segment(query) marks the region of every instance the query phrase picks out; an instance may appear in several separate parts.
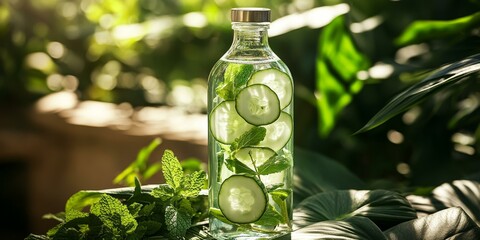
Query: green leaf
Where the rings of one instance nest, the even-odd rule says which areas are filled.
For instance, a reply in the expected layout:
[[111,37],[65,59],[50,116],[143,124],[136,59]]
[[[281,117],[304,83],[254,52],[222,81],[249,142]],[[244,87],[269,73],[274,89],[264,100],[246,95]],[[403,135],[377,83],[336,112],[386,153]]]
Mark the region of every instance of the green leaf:
[[[331,220],[319,222],[292,232],[291,239],[352,239],[364,240],[362,239],[385,240],[387,239],[382,232],[370,219],[359,216],[355,216],[353,217],[339,221]],[[413,238],[404,238],[408,240]]]
[[25,239],[26,240],[49,240],[50,238],[46,236],[42,235],[39,235],[32,234],[28,235]]
[[294,153],[295,164],[294,171],[295,178],[294,185],[294,205],[296,205],[306,198],[315,194],[328,191],[343,189],[365,189],[366,185],[362,180],[352,173],[345,167],[339,163],[320,154],[299,148],[295,148]]
[[258,166],[258,173],[262,175],[266,175],[275,173],[280,172],[292,166],[292,164],[290,160],[284,156],[276,155],[270,158],[266,161],[262,165]]
[[149,145],[141,149],[137,155],[136,160],[133,162],[124,170],[118,175],[117,175],[113,181],[116,184],[120,184],[122,183],[132,187],[134,184],[134,179],[137,177],[143,177],[147,179],[152,176],[155,169],[155,164],[152,169],[151,167],[147,167],[149,157],[154,150],[161,144],[161,140],[159,138],[155,138]]
[[291,190],[287,189],[277,189],[275,190],[270,192],[270,194],[272,197],[273,198],[277,198],[282,201],[286,199],[291,194]]
[[271,192],[281,187],[283,187],[284,184],[282,183],[274,183],[276,184],[269,185],[265,188],[267,188],[267,192]]
[[248,131],[244,133],[239,137],[235,139],[231,146],[231,151],[234,151],[240,149],[244,147],[256,145],[260,143],[265,138],[266,134],[266,128],[262,127],[253,127]]
[[480,227],[459,207],[452,207],[421,218],[402,223],[387,230],[383,233],[390,239],[458,239],[480,239]]
[[57,221],[61,223],[65,222],[66,216],[65,212],[61,212],[56,214],[51,214],[51,213],[43,215],[42,218],[45,219],[52,219]]
[[375,190],[371,191],[363,190],[341,190],[322,193],[314,195],[306,199],[297,206],[294,210],[294,225],[297,227],[304,227],[314,223],[329,220],[343,220],[355,216],[360,216],[367,217],[382,228],[392,226],[402,222],[416,218],[416,213],[407,200],[399,194],[394,192],[383,190]]
[[110,196],[105,193],[98,202],[92,205],[91,209],[91,213],[99,217],[103,224],[113,230],[115,235],[125,235],[134,231],[138,225],[137,222],[128,210],[127,206],[123,204],[117,199]]
[[423,216],[434,213],[441,210],[453,207],[460,207],[478,224],[480,224],[480,183],[476,181],[464,180],[457,180],[450,183],[445,183],[439,186],[432,191],[431,196],[426,197],[413,195],[407,196],[407,198],[410,202],[412,206],[416,209],[419,216]]
[[188,213],[184,211],[181,211],[172,206],[167,206],[165,210],[165,222],[171,238],[177,239],[181,238],[185,236],[186,232],[191,226],[191,222],[192,216]]
[[195,210],[194,210],[190,201],[191,200],[186,199],[182,199],[179,203],[178,205],[178,209],[181,211],[185,212],[192,216],[195,214]]
[[215,208],[211,207],[210,209],[209,207],[209,213],[212,217],[213,216],[223,222],[226,223],[233,225],[238,225],[234,223],[229,221],[223,214],[220,209]]
[[412,86],[398,94],[391,100],[378,112],[371,118],[367,124],[356,132],[359,133],[370,130],[382,124],[391,118],[401,113],[418,104],[428,97],[441,90],[446,89],[456,84],[460,84],[466,77],[479,71],[480,71],[480,53],[438,69],[432,74],[420,82]]
[[316,62],[316,85],[318,116],[318,128],[320,136],[325,137],[330,133],[334,126],[338,115],[352,100],[353,95],[357,94],[363,88],[363,82],[357,78],[357,73],[368,68],[370,65],[368,58],[361,53],[356,47],[353,39],[349,34],[345,23],[344,16],[339,16],[327,25],[323,30],[318,42],[318,52]]
[[441,38],[451,37],[466,36],[470,35],[470,31],[474,28],[476,28],[480,22],[480,11],[471,15],[451,20],[418,20],[410,24],[404,31],[395,41],[396,45],[402,46],[424,42],[429,40],[433,40]]
[[152,177],[161,170],[162,166],[160,162],[156,162],[148,166],[147,167],[145,171],[144,171],[142,179],[145,180],[150,179]]
[[127,207],[131,215],[135,218],[139,217],[139,214],[142,208],[143,208],[143,204],[136,202],[133,203],[128,205],[127,206]]
[[236,95],[241,88],[241,86],[245,85],[249,79],[254,70],[253,65],[248,64],[244,64],[230,63],[227,67],[225,71],[224,78],[224,82],[219,85],[216,89],[217,94],[222,98],[226,100],[234,100]]
[[226,159],[225,162],[227,168],[231,171],[235,173],[246,173],[254,175],[258,174],[257,173],[245,164],[242,162],[236,159]]
[[139,222],[139,226],[137,227],[141,228],[140,227],[144,229],[144,234],[148,236],[156,233],[160,230],[162,225],[159,221],[148,220],[146,221]]
[[205,172],[201,171],[196,171],[191,174],[186,176],[183,181],[182,188],[181,192],[180,190],[180,194],[184,197],[197,197],[204,184],[205,180]]
[[267,226],[276,226],[281,223],[282,223],[283,219],[283,217],[272,205],[268,205],[268,206],[265,212],[260,219],[255,222],[255,224]]
[[162,200],[162,201],[166,201],[174,196],[174,191],[170,186],[165,184],[161,184],[156,188],[152,190],[151,195]]
[[290,195],[292,191],[288,189],[278,189],[271,192],[270,193],[271,196],[275,203],[280,207],[282,219],[282,222],[287,224],[291,229],[291,222],[290,217],[291,211],[289,211],[290,208],[286,205],[290,204],[291,207],[291,203],[290,200],[287,204],[287,199]]
[[76,210],[77,209],[70,209],[66,214],[65,218],[66,222],[73,220],[73,219],[87,217],[88,215],[88,213]]
[[163,174],[166,182],[170,187],[176,191],[180,188],[182,181],[183,177],[183,173],[181,165],[171,150],[165,150],[165,151],[162,157]]
[[99,201],[103,195],[104,194],[98,191],[79,191],[73,195],[67,200],[65,209],[67,215],[70,210],[74,209],[80,211],[85,207],[88,206],[92,205],[94,203]]

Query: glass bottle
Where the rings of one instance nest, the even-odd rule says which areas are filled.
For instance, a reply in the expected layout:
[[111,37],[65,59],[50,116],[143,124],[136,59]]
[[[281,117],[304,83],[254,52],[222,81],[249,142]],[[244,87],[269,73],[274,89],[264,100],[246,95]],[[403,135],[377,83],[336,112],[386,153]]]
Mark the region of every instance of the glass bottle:
[[251,239],[276,237],[291,232],[292,214],[293,146],[293,82],[289,69],[272,51],[268,43],[268,30],[270,22],[270,10],[265,8],[237,8],[231,10],[232,26],[234,33],[233,43],[230,48],[211,70],[208,81],[208,106],[209,130],[208,141],[209,163],[209,176],[210,232],[216,239]]

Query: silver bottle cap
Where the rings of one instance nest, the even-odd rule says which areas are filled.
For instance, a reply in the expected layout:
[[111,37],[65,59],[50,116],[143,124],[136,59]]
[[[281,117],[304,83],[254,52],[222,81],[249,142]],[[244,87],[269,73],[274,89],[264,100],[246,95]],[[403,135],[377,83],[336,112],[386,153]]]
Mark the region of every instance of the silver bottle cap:
[[270,9],[266,8],[234,8],[232,9],[231,10],[231,21],[234,22],[270,22]]

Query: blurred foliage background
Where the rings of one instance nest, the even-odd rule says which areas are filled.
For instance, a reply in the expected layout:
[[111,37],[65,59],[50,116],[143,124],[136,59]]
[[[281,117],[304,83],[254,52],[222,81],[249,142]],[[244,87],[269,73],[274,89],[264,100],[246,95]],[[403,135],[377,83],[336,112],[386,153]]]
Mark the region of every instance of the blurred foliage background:
[[271,26],[270,45],[277,54],[290,68],[295,80],[295,141],[298,146],[321,153],[342,163],[374,187],[405,189],[416,187],[431,187],[450,180],[475,175],[480,169],[480,82],[477,74],[467,76],[468,80],[430,96],[426,100],[375,129],[365,133],[352,135],[358,130],[397,93],[425,78],[432,70],[479,52],[480,46],[480,0],[370,0],[356,1],[326,0],[90,0],[9,0],[0,2],[0,102],[1,106],[28,107],[39,98],[52,92],[67,91],[75,92],[82,100],[94,100],[116,103],[128,103],[134,106],[163,105],[179,107],[190,113],[205,113],[207,76],[212,66],[229,48],[232,38],[229,15],[230,7],[258,6],[271,8],[274,21]]

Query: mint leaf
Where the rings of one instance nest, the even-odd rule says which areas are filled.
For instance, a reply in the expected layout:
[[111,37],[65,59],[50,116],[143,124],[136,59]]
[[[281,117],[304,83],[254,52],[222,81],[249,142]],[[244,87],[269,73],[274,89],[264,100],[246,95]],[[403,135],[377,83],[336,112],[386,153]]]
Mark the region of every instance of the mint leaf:
[[73,209],[72,209],[66,213],[65,218],[66,222],[70,221],[77,218],[87,217],[88,215],[88,213],[80,211]]
[[97,216],[102,222],[106,226],[113,230],[114,235],[125,235],[134,231],[138,225],[136,220],[134,218],[130,213],[126,205],[123,205],[119,200],[108,195],[104,194],[100,200],[96,203],[92,205],[91,209],[91,213]]
[[191,174],[184,177],[182,187],[183,187],[180,193],[183,197],[194,197],[198,196],[199,193],[203,186],[205,179],[205,173],[202,171],[196,171]]
[[137,217],[138,217],[140,212],[143,207],[143,205],[137,202],[135,202],[127,206],[128,209],[131,215],[136,218]]
[[213,216],[223,222],[226,223],[233,225],[238,225],[234,223],[233,223],[226,218],[223,214],[220,209],[211,207],[209,210],[209,214],[212,216]]
[[192,217],[195,213],[195,210],[193,209],[190,201],[186,199],[182,199],[179,204],[178,210],[185,212],[191,215]]
[[283,189],[277,189],[275,190],[270,192],[270,194],[274,199],[277,198],[282,201],[286,199],[291,193],[291,190]]
[[257,173],[249,167],[242,162],[236,159],[225,159],[226,167],[231,171],[235,173],[246,173],[254,175],[257,175]]
[[171,150],[165,150],[165,151],[162,157],[162,168],[164,177],[167,184],[172,188],[173,188],[175,192],[178,190],[181,185],[183,177],[183,173],[181,165]]
[[179,239],[185,236],[186,232],[191,226],[191,222],[192,216],[188,213],[184,211],[181,211],[177,209],[173,206],[167,206],[165,210],[165,221],[167,228],[169,232],[169,236],[174,239]]
[[231,146],[231,151],[234,151],[242,148],[248,146],[256,145],[260,143],[265,138],[266,134],[266,128],[262,127],[253,127],[253,128],[246,132],[236,139],[234,141]]
[[290,215],[287,208],[287,204],[286,200],[289,195],[291,194],[291,190],[283,189],[278,189],[271,192],[270,193],[271,196],[275,203],[280,207],[281,211],[281,215],[283,219],[282,223],[287,223],[290,228],[291,224],[289,216]]
[[274,183],[276,184],[269,185],[265,188],[267,188],[267,192],[269,192],[269,193],[283,186],[285,184],[281,183]]
[[245,64],[230,63],[227,67],[224,74],[224,82],[219,85],[216,89],[217,95],[226,100],[234,100],[236,95],[242,86],[246,84],[252,74],[254,70],[253,65]]
[[255,222],[255,224],[262,225],[271,226],[275,226],[279,224],[283,221],[283,217],[282,216],[272,205],[268,205],[267,209],[260,219]]
[[96,202],[102,197],[102,193],[93,191],[85,191],[83,190],[76,193],[70,197],[67,201],[65,209],[66,214],[68,215],[69,211],[73,209],[80,211],[84,208],[84,207],[89,206]]
[[283,171],[291,166],[290,160],[283,156],[275,155],[270,158],[262,164],[263,165],[258,166],[258,174],[262,175],[266,175]]
[[143,206],[143,207],[138,214],[140,216],[148,216],[152,215],[155,209],[156,205],[156,204],[154,201],[153,203],[147,204]]
[[39,235],[31,234],[24,239],[26,240],[49,240],[50,238],[46,236],[42,235]]
[[174,191],[170,186],[163,184],[162,184],[155,188],[149,193],[156,198],[158,198],[163,201],[166,201],[174,196]]
[[162,225],[160,222],[151,220],[149,220],[145,221],[139,222],[139,228],[140,228],[144,231],[144,235],[148,235],[146,236],[152,235],[159,231],[160,230]]
[[42,218],[45,219],[52,219],[57,221],[61,223],[64,223],[66,220],[66,216],[65,212],[59,212],[61,213],[53,214],[51,213],[43,215]]

